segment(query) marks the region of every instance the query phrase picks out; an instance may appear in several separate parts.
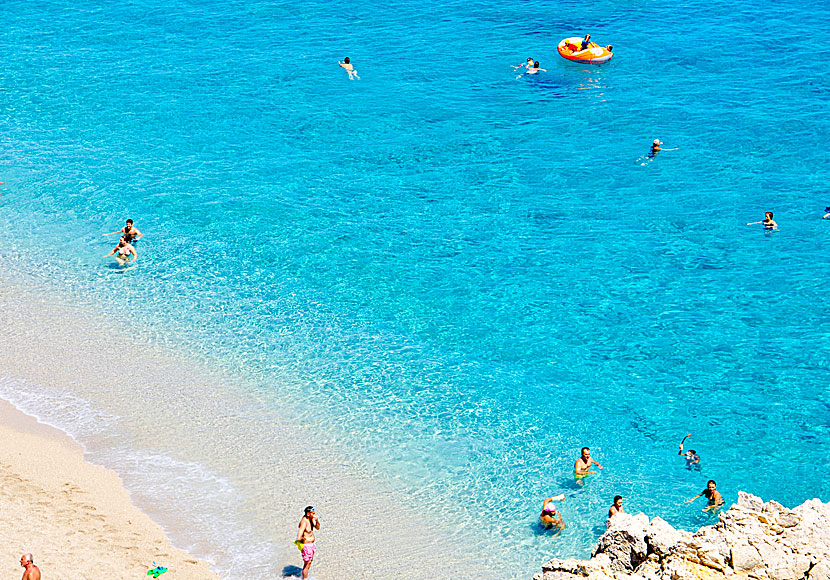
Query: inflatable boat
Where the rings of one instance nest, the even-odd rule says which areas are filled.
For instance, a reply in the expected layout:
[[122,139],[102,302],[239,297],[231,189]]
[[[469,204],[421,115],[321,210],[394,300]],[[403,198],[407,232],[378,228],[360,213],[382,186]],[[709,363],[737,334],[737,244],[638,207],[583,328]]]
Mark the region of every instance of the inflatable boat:
[[564,58],[576,62],[587,64],[598,64],[606,62],[613,57],[613,53],[593,42],[589,43],[586,49],[581,49],[583,37],[569,37],[561,41],[558,46],[558,52]]

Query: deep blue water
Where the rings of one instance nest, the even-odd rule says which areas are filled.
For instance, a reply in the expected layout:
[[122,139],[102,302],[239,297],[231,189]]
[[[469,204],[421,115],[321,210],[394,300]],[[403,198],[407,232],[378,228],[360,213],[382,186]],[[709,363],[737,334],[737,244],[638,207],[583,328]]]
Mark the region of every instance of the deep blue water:
[[[711,476],[730,502],[741,489],[791,505],[812,497],[830,500],[825,470],[830,419],[829,221],[820,219],[830,201],[828,174],[830,9],[805,3],[741,2],[388,2],[383,5],[331,2],[202,2],[32,3],[12,0],[0,4],[0,144],[0,263],[59,285],[66,293],[105,304],[115,293],[132,302],[134,317],[215,364],[253,380],[276,401],[292,401],[301,417],[323,417],[321,427],[429,511],[485,528],[477,548],[507,559],[519,575],[529,576],[549,554],[586,556],[615,493],[625,496],[628,507],[691,529],[709,521],[682,501],[700,491]],[[555,53],[560,38],[586,33],[616,49],[613,61],[600,67],[569,64]],[[131,216],[144,234],[136,266],[123,272],[102,258],[115,238],[103,239]],[[533,529],[543,497],[564,491],[571,496],[563,509],[570,527],[555,540]],[[607,469],[580,489],[569,474],[584,444]],[[687,432],[704,461],[702,473],[687,473],[675,449]],[[517,79],[512,67],[532,55],[548,72]],[[744,225],[774,210],[779,232]],[[362,79],[350,82],[336,61],[349,55]],[[644,160],[654,137],[677,149]]]

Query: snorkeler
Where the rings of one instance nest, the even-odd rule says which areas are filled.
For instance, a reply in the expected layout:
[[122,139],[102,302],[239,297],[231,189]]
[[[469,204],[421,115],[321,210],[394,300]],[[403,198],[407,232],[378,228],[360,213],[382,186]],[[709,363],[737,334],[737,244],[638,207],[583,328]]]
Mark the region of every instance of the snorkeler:
[[777,229],[777,223],[773,219],[773,212],[769,211],[765,213],[765,217],[763,221],[750,222],[745,225],[763,224],[764,228],[767,230],[773,230]]
[[[685,452],[686,468],[690,470],[695,469],[698,471],[700,470],[700,458],[697,454],[695,450],[689,450]],[[684,443],[687,438],[691,437],[691,434],[687,434],[683,439],[679,445],[678,455],[683,454],[684,450]]]
[[558,496],[547,498],[544,501],[542,511],[540,515],[540,520],[546,529],[554,528],[561,530],[565,528],[565,524],[564,521],[554,505],[552,501],[564,501],[566,495],[562,494]]
[[345,57],[343,62],[338,61],[339,66],[345,69],[348,74],[349,80],[360,79],[356,71],[353,66],[350,62],[350,57]]

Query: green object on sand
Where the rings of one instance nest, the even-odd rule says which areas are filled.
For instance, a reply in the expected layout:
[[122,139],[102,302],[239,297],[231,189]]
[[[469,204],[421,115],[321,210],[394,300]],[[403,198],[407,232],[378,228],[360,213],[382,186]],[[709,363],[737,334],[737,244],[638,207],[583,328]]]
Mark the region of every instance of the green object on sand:
[[162,574],[169,570],[168,568],[161,566],[157,566],[155,561],[152,562],[155,567],[147,571],[147,575],[151,576],[154,578],[158,578]]

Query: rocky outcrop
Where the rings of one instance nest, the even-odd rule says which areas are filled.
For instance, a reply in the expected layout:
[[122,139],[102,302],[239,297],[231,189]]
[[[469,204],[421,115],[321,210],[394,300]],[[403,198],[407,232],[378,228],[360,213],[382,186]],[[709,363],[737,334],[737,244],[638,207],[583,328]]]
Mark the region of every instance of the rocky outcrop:
[[618,515],[613,519],[609,528],[599,539],[590,560],[554,559],[542,566],[542,572],[534,575],[534,580],[718,580],[728,577],[732,580],[830,580],[830,504],[813,499],[791,510],[774,501],[764,502],[757,497],[740,491],[738,502],[720,515],[718,524],[704,527],[695,533],[677,530],[659,517],[649,521],[646,515]]

